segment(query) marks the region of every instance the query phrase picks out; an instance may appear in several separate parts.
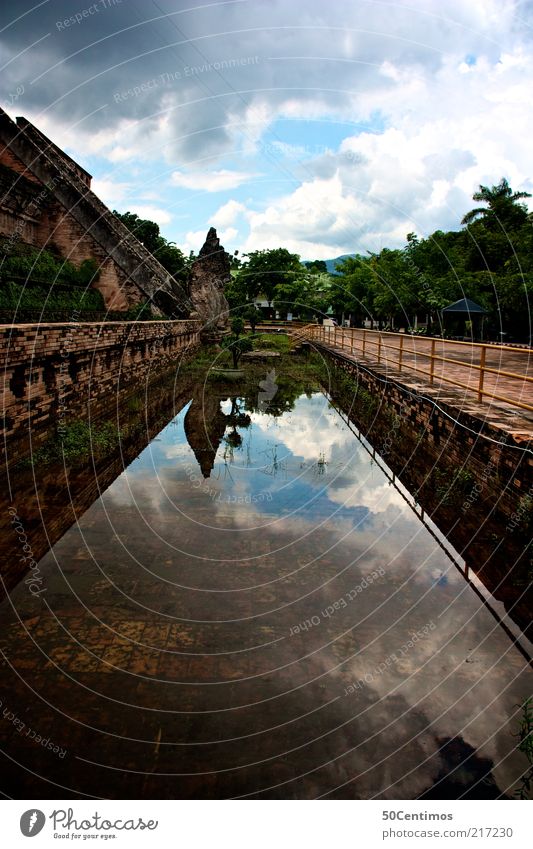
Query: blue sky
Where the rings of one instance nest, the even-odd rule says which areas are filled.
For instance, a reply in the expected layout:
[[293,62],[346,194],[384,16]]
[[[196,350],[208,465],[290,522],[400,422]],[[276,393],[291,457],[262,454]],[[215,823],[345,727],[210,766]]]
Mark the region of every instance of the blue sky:
[[94,174],[94,189],[110,207],[158,220],[165,236],[187,251],[199,249],[209,226],[215,225],[226,249],[245,251],[283,245],[308,260],[402,244],[410,230],[425,236],[437,229],[455,227],[472,204],[471,195],[480,183],[493,185],[506,175],[514,189],[533,190],[530,145],[533,119],[529,107],[533,78],[530,0],[449,0],[444,6],[436,0],[342,0],[330,5],[318,0],[225,0],[213,3],[182,3],[177,0],[100,0],[91,6],[72,0],[46,0],[32,10],[32,3],[20,0],[1,11],[0,29],[7,112],[28,117]]

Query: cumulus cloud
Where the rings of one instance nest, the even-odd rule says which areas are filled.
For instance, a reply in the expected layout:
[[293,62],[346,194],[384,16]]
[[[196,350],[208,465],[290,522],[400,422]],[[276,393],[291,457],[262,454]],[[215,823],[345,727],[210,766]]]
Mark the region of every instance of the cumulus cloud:
[[132,185],[127,182],[120,182],[109,179],[100,179],[96,178],[92,180],[91,187],[97,196],[108,206],[113,207],[123,203],[131,195]]
[[346,252],[372,250],[402,244],[411,229],[426,235],[438,228],[457,227],[462,216],[472,205],[471,193],[480,183],[491,184],[506,175],[515,188],[530,190],[533,185],[529,154],[530,114],[523,107],[533,80],[533,57],[518,47],[514,53],[506,53],[491,64],[485,58],[468,67],[466,76],[457,57],[445,59],[438,73],[419,73],[415,82],[408,74],[405,82],[399,69],[392,90],[389,84],[360,99],[364,115],[377,106],[391,125],[379,132],[364,132],[344,138],[337,151],[306,162],[307,172],[315,175],[259,212],[251,213],[247,249],[271,246],[281,234],[284,246],[306,257],[325,258]]
[[168,211],[155,206],[142,204],[135,204],[135,211],[139,216],[139,217],[154,221],[161,226],[169,224],[172,220],[172,216]]
[[[0,39],[6,55],[5,84],[13,109],[35,121],[55,140],[71,149],[82,162],[95,155],[127,175],[154,162],[163,174],[172,173],[171,186],[206,193],[235,192],[261,172],[267,179],[251,183],[254,198],[242,210],[243,196],[232,197],[216,211],[208,207],[201,225],[210,217],[221,228],[234,228],[238,212],[250,224],[243,250],[283,245],[309,259],[400,244],[409,230],[424,232],[455,226],[471,204],[471,194],[480,182],[492,184],[505,174],[515,189],[533,189],[529,147],[532,118],[527,105],[533,80],[533,62],[527,4],[506,0],[450,0],[444,5],[436,0],[401,0],[395,3],[342,0],[330,7],[317,0],[287,4],[281,0],[253,3],[233,2],[183,9],[170,0],[161,0],[161,12],[137,9],[132,18],[132,3],[116,5],[62,31],[56,24],[73,13],[67,0],[31,8],[30,0],[22,0],[15,15],[6,5],[0,14]],[[188,227],[187,240],[199,227],[199,218]],[[17,102],[12,99],[22,81],[24,92]]]
[[242,203],[233,200],[229,200],[218,209],[215,214],[211,216],[208,223],[216,227],[228,227],[234,224],[236,220],[242,213],[246,211],[246,206]]
[[185,254],[187,254],[192,251],[197,254],[205,241],[207,233],[206,228],[201,230],[187,232],[184,240],[180,245],[180,247]]
[[173,185],[196,191],[218,192],[233,189],[252,179],[255,176],[251,173],[231,171],[223,169],[218,171],[199,171],[186,173],[178,172],[174,172],[171,178]]

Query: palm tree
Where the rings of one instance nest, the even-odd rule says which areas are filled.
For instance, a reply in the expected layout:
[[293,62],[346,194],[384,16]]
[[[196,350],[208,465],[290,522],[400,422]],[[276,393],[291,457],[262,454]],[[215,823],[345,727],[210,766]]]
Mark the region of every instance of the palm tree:
[[473,209],[463,217],[462,224],[468,225],[480,217],[488,224],[497,224],[505,229],[505,225],[523,223],[527,216],[527,210],[524,204],[516,204],[519,200],[531,197],[529,192],[513,192],[506,179],[502,178],[499,183],[491,188],[480,185],[479,190],[473,194],[473,199],[487,204],[489,208],[481,207]]

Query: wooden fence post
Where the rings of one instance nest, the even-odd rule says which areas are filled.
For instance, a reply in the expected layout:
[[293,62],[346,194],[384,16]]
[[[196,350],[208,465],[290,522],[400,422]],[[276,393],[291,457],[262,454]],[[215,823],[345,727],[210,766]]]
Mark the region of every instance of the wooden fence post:
[[435,346],[436,340],[432,338],[431,349],[430,372],[430,385],[433,385],[434,380],[435,356]]
[[478,401],[482,403],[483,397],[484,376],[485,370],[486,352],[486,348],[484,345],[481,349],[480,358],[479,382],[478,385]]

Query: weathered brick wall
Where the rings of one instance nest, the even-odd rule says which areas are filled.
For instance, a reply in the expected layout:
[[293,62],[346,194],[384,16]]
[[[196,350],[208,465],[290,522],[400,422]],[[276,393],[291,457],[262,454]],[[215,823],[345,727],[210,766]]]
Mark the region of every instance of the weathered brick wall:
[[199,321],[78,323],[0,326],[0,350],[3,378],[0,388],[0,400],[6,441],[12,454],[18,443],[25,452],[29,433],[34,445],[43,439],[53,422],[59,426],[86,414],[90,407],[91,416],[99,414],[111,404],[118,393],[138,385],[168,367],[175,365],[194,351],[199,344]]
[[0,151],[0,235],[19,239],[36,247],[45,249],[54,247],[67,259],[77,265],[88,259],[94,259],[99,265],[99,279],[92,285],[101,292],[107,309],[124,310],[147,299],[139,288],[113,259],[109,251],[101,246],[89,231],[80,224],[73,215],[54,200],[52,195],[19,163],[16,170],[13,166],[17,160],[7,148]]
[[6,147],[0,151],[0,162],[8,168],[20,175],[22,175],[27,179],[33,182],[37,185],[42,185],[39,179]]
[[93,239],[90,233],[86,232],[73,216],[56,203],[50,203],[42,217],[39,229],[39,244],[45,247],[50,244],[54,244],[65,258],[77,265],[87,259],[94,259],[98,264],[99,278],[92,286],[102,293],[106,308],[112,310],[124,310],[145,300],[141,291],[129,278],[106,251]]

